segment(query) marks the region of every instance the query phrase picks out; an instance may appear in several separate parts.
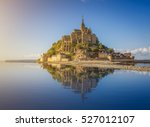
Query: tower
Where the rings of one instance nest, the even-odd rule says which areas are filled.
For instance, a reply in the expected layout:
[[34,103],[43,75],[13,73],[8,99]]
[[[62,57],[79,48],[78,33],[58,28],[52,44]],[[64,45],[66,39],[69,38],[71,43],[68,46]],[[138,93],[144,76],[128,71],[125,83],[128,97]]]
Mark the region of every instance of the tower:
[[84,17],[82,15],[82,22],[80,28],[82,32],[84,31],[85,27],[84,21]]

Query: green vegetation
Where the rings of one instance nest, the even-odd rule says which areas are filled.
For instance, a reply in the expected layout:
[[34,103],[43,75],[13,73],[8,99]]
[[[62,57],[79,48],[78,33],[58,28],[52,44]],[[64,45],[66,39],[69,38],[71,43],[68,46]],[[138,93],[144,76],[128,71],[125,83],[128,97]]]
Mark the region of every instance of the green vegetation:
[[60,52],[62,44],[62,41],[60,39],[57,43],[53,43],[51,48],[48,50],[46,54],[49,56],[55,55],[56,54]]
[[70,52],[66,51],[63,50],[64,45],[62,41],[63,40],[59,40],[58,42],[53,43],[51,47],[47,52],[47,53],[44,54],[45,57],[52,57],[50,56],[55,55],[59,53],[63,53],[67,56],[72,59],[74,59],[74,55],[75,55],[78,50],[79,52],[79,50],[84,52],[84,53],[88,54],[89,57],[93,58],[98,57],[98,53],[102,51],[104,52],[111,53],[115,51],[111,48],[106,47],[106,46],[99,42],[95,43],[90,43],[86,42],[82,43],[72,43],[70,47],[71,47]]

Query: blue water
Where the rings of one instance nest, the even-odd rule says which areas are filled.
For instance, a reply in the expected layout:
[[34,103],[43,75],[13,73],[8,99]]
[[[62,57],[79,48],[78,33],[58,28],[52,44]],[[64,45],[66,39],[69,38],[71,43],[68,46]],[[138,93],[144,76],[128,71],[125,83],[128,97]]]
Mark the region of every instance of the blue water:
[[136,64],[136,66],[145,66],[150,67],[150,63],[145,63],[141,64]]
[[105,109],[109,110],[114,109],[118,110],[133,109],[133,110],[140,109],[150,109],[150,72],[127,71],[121,70],[106,69],[96,68],[89,68],[77,67],[54,65],[53,66],[49,65],[42,66],[38,64],[30,63],[20,63],[16,64],[4,64],[0,65],[0,109],[35,109],[52,109],[94,109]]

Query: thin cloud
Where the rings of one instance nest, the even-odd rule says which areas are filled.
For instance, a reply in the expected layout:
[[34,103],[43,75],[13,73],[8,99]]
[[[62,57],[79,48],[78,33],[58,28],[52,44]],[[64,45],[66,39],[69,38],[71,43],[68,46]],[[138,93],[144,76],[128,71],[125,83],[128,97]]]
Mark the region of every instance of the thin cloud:
[[150,59],[150,47],[145,47],[143,48],[129,49],[125,50],[121,49],[113,49],[117,52],[123,52],[121,53],[131,52],[136,58],[141,59]]
[[131,53],[136,54],[140,53],[141,54],[150,54],[150,47],[146,47],[148,48],[140,48],[131,50]]
[[118,49],[114,49],[117,51],[126,52],[131,52],[133,54],[150,54],[150,47],[144,47],[144,48],[130,49],[124,50],[120,49],[116,50]]

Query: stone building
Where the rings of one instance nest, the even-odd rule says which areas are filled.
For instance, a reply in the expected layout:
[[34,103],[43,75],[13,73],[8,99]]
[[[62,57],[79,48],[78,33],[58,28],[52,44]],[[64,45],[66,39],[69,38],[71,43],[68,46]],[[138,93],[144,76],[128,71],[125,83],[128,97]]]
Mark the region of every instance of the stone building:
[[58,53],[60,54],[53,55],[50,57],[48,57],[47,61],[50,62],[67,62],[71,59],[69,58],[64,54],[62,53]]
[[95,34],[92,33],[91,29],[86,27],[84,23],[84,18],[82,18],[82,22],[80,28],[81,29],[74,29],[74,30],[70,35],[66,35],[62,37],[62,43],[63,41],[62,49],[63,51],[67,51],[70,52],[71,50],[71,44],[84,43],[84,42],[89,43],[94,43],[98,42],[98,39]]

